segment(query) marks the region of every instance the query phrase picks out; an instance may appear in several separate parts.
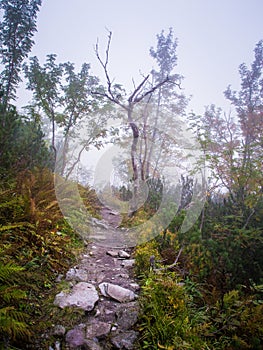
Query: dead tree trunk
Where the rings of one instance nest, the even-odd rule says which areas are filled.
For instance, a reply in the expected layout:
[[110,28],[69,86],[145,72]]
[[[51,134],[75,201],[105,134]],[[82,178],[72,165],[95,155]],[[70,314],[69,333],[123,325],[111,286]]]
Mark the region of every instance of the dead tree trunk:
[[100,63],[103,68],[107,83],[107,88],[104,92],[98,91],[94,91],[93,94],[99,95],[104,97],[122,108],[126,111],[129,126],[132,132],[131,159],[133,175],[134,197],[134,201],[132,201],[131,215],[133,215],[136,211],[138,201],[139,177],[139,173],[137,155],[137,150],[140,133],[139,128],[134,119],[134,106],[139,103],[148,96],[150,96],[155,90],[159,88],[166,83],[170,82],[169,77],[164,78],[161,82],[147,89],[145,87],[150,75],[146,76],[137,87],[134,85],[134,90],[128,99],[126,103],[120,102],[122,101],[120,97],[116,92],[115,87],[110,79],[108,71],[109,52],[112,35],[109,31],[108,41],[106,51],[106,56],[105,61],[102,60],[99,53],[98,42],[95,48],[96,55]]

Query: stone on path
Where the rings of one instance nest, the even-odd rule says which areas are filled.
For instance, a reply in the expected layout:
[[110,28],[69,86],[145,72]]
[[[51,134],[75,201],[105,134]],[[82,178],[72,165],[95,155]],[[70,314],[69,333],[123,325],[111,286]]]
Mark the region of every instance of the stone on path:
[[123,250],[119,250],[118,252],[118,256],[121,258],[129,259],[130,258],[130,254]]
[[134,282],[135,283],[130,283],[130,285],[132,288],[133,289],[136,291],[139,291],[140,289],[140,285],[139,284]]
[[101,220],[95,219],[97,218],[92,218],[92,222],[91,220],[92,225],[96,226],[97,227],[104,228],[102,229],[108,230],[109,228],[108,224],[105,222]]
[[106,254],[116,258],[117,257],[124,259],[128,259],[130,258],[130,254],[123,250],[116,251],[114,250],[110,250],[106,252]]
[[97,321],[88,325],[87,326],[86,334],[86,338],[91,339],[97,338],[98,339],[104,338],[110,333],[111,329],[111,325],[109,323]]
[[135,264],[135,259],[131,259],[129,260],[123,260],[121,264],[121,266],[123,266],[125,268],[132,268]]
[[85,326],[84,324],[80,324],[73,329],[69,330],[66,335],[66,342],[71,349],[75,349],[84,345],[85,343],[85,334],[84,330]]
[[106,252],[106,254],[111,256],[114,257],[118,257],[118,252],[116,251],[110,250]]
[[117,320],[118,325],[120,325],[122,329],[127,330],[133,327],[136,323],[138,319],[139,313],[139,305],[135,302],[130,302],[132,303],[125,304],[121,304],[118,308],[116,312]]
[[85,346],[83,347],[82,348],[86,350],[106,350],[101,347],[100,346],[98,343],[92,340],[88,340],[90,339],[86,340],[85,341]]
[[69,306],[77,307],[82,309],[86,311],[90,311],[94,309],[95,304],[99,299],[99,297],[95,287],[92,284],[84,282],[79,282],[73,287],[71,292],[69,293],[63,292],[63,291],[56,295],[55,299],[54,304],[57,305],[62,308]]
[[139,333],[132,330],[131,331],[127,331],[122,333],[120,333],[112,338],[111,341],[112,343],[117,349],[121,349],[130,350],[134,349],[134,344],[139,334]]
[[110,297],[122,303],[125,302],[132,301],[137,298],[137,295],[132,291],[128,289],[109,283],[104,282],[100,284],[99,285],[100,290],[102,294],[102,295],[106,297]]
[[84,282],[88,280],[88,275],[86,271],[82,269],[75,268],[70,268],[66,274],[66,280],[69,281],[73,280],[78,281],[84,281]]

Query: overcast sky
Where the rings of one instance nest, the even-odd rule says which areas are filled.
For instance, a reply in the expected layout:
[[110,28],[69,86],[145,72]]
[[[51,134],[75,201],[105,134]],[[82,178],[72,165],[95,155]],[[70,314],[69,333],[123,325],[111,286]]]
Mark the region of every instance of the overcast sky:
[[[54,53],[58,55],[58,62],[64,62],[69,61],[75,63],[78,70],[83,62],[90,63],[94,74],[103,77],[103,72],[96,59],[94,51],[94,47],[98,37],[101,51],[104,52],[108,34],[105,27],[113,32],[109,68],[111,76],[115,81],[124,85],[129,91],[132,87],[132,77],[139,84],[141,72],[145,74],[151,70],[153,62],[149,54],[149,48],[156,45],[156,35],[164,29],[168,34],[169,26],[173,28],[174,34],[178,39],[178,60],[177,73],[182,74],[185,78],[182,85],[187,96],[193,96],[188,110],[192,110],[197,113],[202,113],[205,106],[213,103],[226,109],[230,108],[223,97],[223,92],[230,83],[235,89],[239,89],[239,81],[238,66],[245,61],[249,66],[253,59],[253,51],[257,42],[263,38],[263,0],[131,0],[44,0],[38,17],[38,32],[35,36],[35,45],[30,56],[36,55],[43,65],[47,54]],[[20,98],[18,103],[25,104],[30,96],[20,89],[18,93]]]

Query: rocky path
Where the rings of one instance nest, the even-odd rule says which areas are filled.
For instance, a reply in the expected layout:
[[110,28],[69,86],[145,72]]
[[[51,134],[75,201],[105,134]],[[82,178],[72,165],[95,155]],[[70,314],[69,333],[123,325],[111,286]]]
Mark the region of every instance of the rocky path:
[[[94,243],[89,243],[77,266],[70,269],[64,278],[69,282],[71,287],[70,291],[63,291],[56,295],[54,304],[61,308],[70,307],[76,307],[85,311],[85,323],[77,324],[73,329],[66,330],[62,324],[55,327],[53,333],[58,339],[55,343],[50,346],[49,350],[62,350],[62,343],[66,343],[66,349],[93,350],[121,349],[128,350],[136,349],[136,341],[138,334],[134,329],[138,317],[139,309],[138,299],[139,286],[133,278],[133,272],[134,260],[131,255],[132,249],[121,249],[111,244],[110,247],[104,246]],[[97,222],[98,228],[98,232],[103,226],[104,234],[107,229],[111,238],[116,234],[121,234],[116,227],[119,223],[119,217],[105,207],[102,212],[103,220]]]

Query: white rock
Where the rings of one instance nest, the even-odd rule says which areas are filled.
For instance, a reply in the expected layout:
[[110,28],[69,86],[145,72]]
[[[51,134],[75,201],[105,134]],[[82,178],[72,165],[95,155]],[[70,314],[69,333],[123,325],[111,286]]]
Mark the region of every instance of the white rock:
[[129,254],[125,251],[124,250],[120,250],[119,252],[118,250],[118,256],[121,258],[129,259],[130,258],[130,254]]
[[62,308],[69,306],[76,307],[80,308],[86,311],[90,311],[94,309],[95,304],[99,299],[98,293],[93,285],[85,282],[80,282],[75,285],[70,293],[67,293],[63,292],[63,291],[56,295],[55,299],[54,304],[57,305]]
[[101,292],[103,296],[108,297],[110,297],[122,303],[125,302],[132,301],[137,298],[137,295],[132,291],[128,289],[124,288],[120,286],[109,283],[104,282],[99,285],[99,287]]
[[61,348],[61,343],[58,341],[56,341],[55,344],[55,350],[60,350]]

